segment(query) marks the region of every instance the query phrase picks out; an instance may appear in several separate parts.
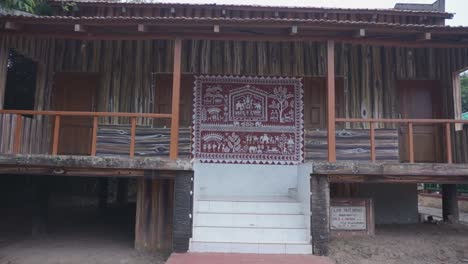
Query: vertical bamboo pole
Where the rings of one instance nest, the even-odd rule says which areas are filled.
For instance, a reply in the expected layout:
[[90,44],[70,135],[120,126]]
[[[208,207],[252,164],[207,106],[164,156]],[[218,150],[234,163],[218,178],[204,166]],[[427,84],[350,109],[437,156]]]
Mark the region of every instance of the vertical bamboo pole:
[[130,151],[129,156],[130,154],[130,158],[134,158],[135,149],[136,131],[136,117],[132,117],[131,120],[131,128],[130,145]]
[[447,163],[451,164],[453,162],[452,155],[452,150],[451,133],[451,127],[450,123],[446,123],[445,126],[445,131],[446,147]]
[[22,117],[19,113],[17,116],[16,114],[16,120],[15,133],[13,149],[13,154],[19,154],[20,152],[21,144],[22,126]]
[[98,121],[98,117],[94,115],[93,120],[92,138],[91,152],[91,156],[96,156],[96,151],[97,139]]
[[335,110],[335,74],[334,41],[328,41],[327,44],[327,128],[328,150],[328,162],[336,162],[336,128],[335,117],[336,119]]
[[376,161],[376,157],[375,140],[375,130],[374,123],[372,122],[369,123],[370,127],[370,142],[371,154],[370,152],[371,157],[371,161],[374,162]]
[[170,149],[170,159],[177,159],[178,155],[179,128],[179,118],[180,96],[181,68],[181,61],[182,41],[180,38],[176,38],[174,42],[174,49],[173,72],[173,79],[172,102],[171,130]]
[[58,153],[59,136],[60,130],[60,125],[61,117],[58,115],[56,115],[55,118],[54,128],[53,139],[52,151],[52,155],[57,155]]
[[409,161],[410,163],[414,163],[415,162],[414,157],[414,146],[413,129],[413,125],[412,123],[408,123],[408,139]]

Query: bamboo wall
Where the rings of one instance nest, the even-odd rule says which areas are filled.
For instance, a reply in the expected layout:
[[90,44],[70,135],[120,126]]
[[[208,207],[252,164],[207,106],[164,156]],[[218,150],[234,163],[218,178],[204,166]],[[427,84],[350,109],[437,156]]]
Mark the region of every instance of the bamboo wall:
[[[157,90],[152,81],[152,72],[172,72],[172,42],[159,40],[131,41],[88,41],[41,39],[21,37],[3,37],[0,41],[0,102],[3,102],[6,67],[6,50],[13,47],[19,52],[39,62],[38,84],[36,94],[36,109],[50,109],[54,73],[64,71],[97,72],[101,74],[101,87],[98,98],[98,111],[121,112],[153,112],[154,106],[153,98]],[[442,117],[453,117],[452,80],[452,72],[468,66],[468,49],[438,49],[428,48],[420,49],[337,44],[336,51],[336,74],[345,78],[345,117],[379,117],[398,118],[398,98],[396,94],[395,79],[438,79],[442,81]],[[326,48],[324,44],[313,42],[260,42],[208,41],[185,41],[183,51],[183,71],[198,74],[233,74],[256,75],[307,76],[326,76]],[[100,121],[104,123],[119,123],[117,119]],[[143,124],[150,124],[152,120],[142,120]]]

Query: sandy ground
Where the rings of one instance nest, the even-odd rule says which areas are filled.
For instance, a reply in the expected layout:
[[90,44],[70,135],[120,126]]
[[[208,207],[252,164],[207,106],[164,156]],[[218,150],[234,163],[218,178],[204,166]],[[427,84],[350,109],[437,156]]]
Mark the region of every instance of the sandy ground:
[[330,257],[338,264],[437,264],[464,264],[468,263],[468,227],[463,225],[433,224],[416,224],[412,225],[378,226],[374,237],[352,238],[345,238],[333,239],[331,243],[331,253]]
[[[0,264],[163,264],[168,256],[167,254],[146,254],[137,252],[133,248],[134,236],[133,232],[134,224],[132,220],[132,214],[123,212],[114,212],[110,211],[103,216],[95,210],[84,209],[86,210],[75,209],[71,211],[62,211],[51,215],[51,223],[48,227],[48,234],[33,238],[23,227],[30,227],[21,223],[18,213],[15,217],[0,219],[4,223],[9,221],[9,225],[4,225],[0,229]],[[16,219],[17,225],[11,222]],[[10,230],[3,227],[9,226]]]
[[[419,195],[418,198],[418,203],[420,206],[433,208],[437,208],[441,209],[442,207],[442,199],[439,197],[432,197],[424,195]],[[464,213],[468,213],[468,201],[466,200],[459,200],[458,203],[459,208],[460,212]]]

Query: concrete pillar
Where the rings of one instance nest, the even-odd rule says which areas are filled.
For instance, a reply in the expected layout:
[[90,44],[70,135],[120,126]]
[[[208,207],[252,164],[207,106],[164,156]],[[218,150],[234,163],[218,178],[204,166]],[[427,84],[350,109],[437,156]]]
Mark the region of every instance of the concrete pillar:
[[459,220],[459,212],[457,196],[457,188],[456,184],[443,184],[442,187],[442,198],[443,220],[448,222],[457,223]]
[[189,248],[189,241],[192,236],[192,211],[193,202],[192,198],[193,182],[193,172],[179,172],[175,178],[174,187],[174,204],[173,227],[173,250],[176,252],[187,252]]
[[314,173],[311,177],[311,189],[311,230],[313,253],[315,255],[324,256],[328,255],[329,251],[329,219],[330,197],[330,189],[328,179],[328,177],[323,175],[314,175]]

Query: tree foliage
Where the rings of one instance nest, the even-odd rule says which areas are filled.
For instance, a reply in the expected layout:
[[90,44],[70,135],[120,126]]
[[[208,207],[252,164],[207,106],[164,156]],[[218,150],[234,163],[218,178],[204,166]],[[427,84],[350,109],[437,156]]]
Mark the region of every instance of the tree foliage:
[[8,9],[12,9],[39,15],[47,15],[51,14],[51,10],[49,4],[48,6],[47,0],[4,0],[0,2],[0,6],[1,6]]
[[466,73],[462,75],[460,79],[461,80],[461,84],[462,102],[462,111],[465,112],[463,113],[468,112],[468,73]]

